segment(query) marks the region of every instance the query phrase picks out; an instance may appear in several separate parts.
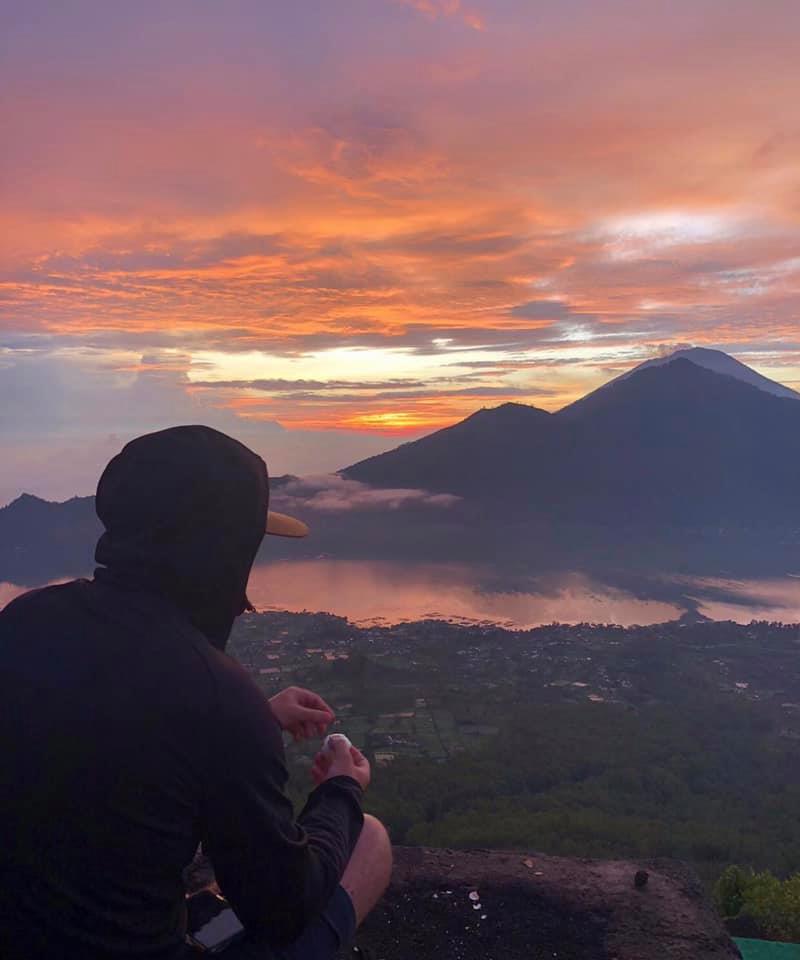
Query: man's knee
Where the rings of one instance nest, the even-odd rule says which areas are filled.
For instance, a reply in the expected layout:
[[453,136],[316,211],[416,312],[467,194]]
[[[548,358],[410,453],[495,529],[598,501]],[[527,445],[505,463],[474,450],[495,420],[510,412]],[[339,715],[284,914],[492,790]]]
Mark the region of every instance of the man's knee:
[[392,864],[392,850],[391,843],[387,830],[378,819],[370,815],[365,815],[361,834],[342,878],[342,885],[351,897],[356,915],[356,923],[360,924],[381,898],[388,886],[391,878]]
[[379,819],[370,814],[363,814],[363,828],[362,833],[365,834],[374,845],[391,849],[391,843],[387,829]]
[[391,841],[387,829],[380,820],[369,814],[365,814],[360,842],[364,842],[370,852],[371,857],[385,870],[385,881],[387,886],[390,878],[393,857]]

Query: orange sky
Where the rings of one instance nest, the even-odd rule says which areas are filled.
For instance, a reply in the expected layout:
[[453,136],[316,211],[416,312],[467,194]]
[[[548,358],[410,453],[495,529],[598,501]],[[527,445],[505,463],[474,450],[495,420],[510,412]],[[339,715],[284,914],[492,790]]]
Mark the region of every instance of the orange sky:
[[107,4],[92,0],[63,8],[32,2],[16,9],[0,40],[0,124],[0,410],[0,426],[29,471],[48,460],[35,446],[79,438],[95,444],[193,416],[259,436],[281,469],[332,468],[490,405],[513,399],[555,409],[639,361],[683,343],[723,348],[768,375],[800,388],[800,55],[800,6],[788,0],[678,0],[674,3],[500,0],[322,0],[295,5],[273,2]]

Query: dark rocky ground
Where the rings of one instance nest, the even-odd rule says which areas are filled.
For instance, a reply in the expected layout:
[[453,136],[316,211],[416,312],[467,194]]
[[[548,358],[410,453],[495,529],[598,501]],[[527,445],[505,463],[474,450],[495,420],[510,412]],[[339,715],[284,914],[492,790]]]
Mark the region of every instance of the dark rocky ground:
[[[395,869],[390,891],[359,932],[356,943],[371,960],[663,960],[719,960],[740,956],[691,869],[676,861],[596,861],[549,857],[532,853],[497,851],[457,851],[395,847]],[[190,880],[192,889],[206,884],[212,879],[206,871],[196,870]],[[633,881],[640,870],[648,873],[646,884],[638,888]]]
[[[586,861],[498,851],[450,851],[397,847],[394,878],[387,896],[359,933],[357,943],[370,951],[377,960],[408,960],[412,958],[447,958],[451,960],[552,960],[708,960],[740,956],[690,869],[675,861]],[[642,869],[648,873],[647,884],[638,890],[633,879]],[[469,893],[477,891],[481,908],[475,909]]]

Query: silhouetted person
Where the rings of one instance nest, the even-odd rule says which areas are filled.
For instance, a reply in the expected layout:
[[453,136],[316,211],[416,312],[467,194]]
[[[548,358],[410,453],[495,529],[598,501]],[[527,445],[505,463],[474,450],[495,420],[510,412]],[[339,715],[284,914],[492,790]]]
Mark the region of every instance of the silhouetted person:
[[186,910],[181,875],[202,840],[220,886],[247,930],[247,940],[229,947],[225,957],[330,958],[385,890],[392,863],[387,833],[376,819],[362,816],[361,797],[371,773],[363,755],[340,744],[332,754],[318,755],[312,771],[318,783],[296,821],[284,790],[287,778],[281,728],[300,736],[321,734],[334,718],[324,699],[293,687],[267,701],[245,670],[223,652],[235,618],[249,607],[245,586],[264,532],[299,536],[307,531],[299,521],[269,512],[269,485],[265,462],[238,442],[207,427],[173,428],[133,440],[106,468],[97,489],[96,508],[105,530],[97,545],[95,577],[29,592],[0,612],[0,830],[0,958],[96,960],[123,957],[171,959],[193,955],[184,940]]

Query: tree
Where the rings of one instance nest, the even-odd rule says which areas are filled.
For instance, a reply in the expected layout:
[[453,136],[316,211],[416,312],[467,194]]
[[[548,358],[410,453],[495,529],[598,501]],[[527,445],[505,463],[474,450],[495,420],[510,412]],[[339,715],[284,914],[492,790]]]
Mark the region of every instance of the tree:
[[800,873],[781,881],[768,871],[758,873],[735,866],[729,866],[722,874],[714,889],[714,898],[722,914],[727,917],[748,916],[764,931],[765,936],[771,939],[790,942],[800,941]]

